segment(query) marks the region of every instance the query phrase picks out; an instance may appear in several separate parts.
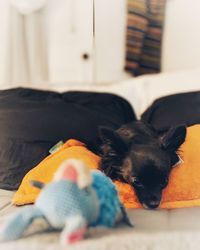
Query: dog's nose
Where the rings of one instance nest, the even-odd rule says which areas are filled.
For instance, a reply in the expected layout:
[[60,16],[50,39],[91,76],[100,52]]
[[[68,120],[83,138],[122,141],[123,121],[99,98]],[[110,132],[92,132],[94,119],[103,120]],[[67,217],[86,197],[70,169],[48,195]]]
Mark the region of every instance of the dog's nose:
[[159,201],[150,201],[149,203],[148,201],[147,207],[150,209],[154,209],[158,207],[160,203]]

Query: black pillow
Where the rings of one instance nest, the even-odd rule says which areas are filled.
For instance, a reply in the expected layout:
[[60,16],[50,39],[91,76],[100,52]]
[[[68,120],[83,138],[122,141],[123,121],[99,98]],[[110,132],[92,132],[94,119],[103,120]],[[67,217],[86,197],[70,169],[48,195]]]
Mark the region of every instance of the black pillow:
[[99,126],[107,126],[115,129],[125,123],[131,122],[136,119],[134,112],[128,102],[119,96],[103,93],[81,92],[66,92],[61,94],[56,92],[35,90],[22,88],[13,89],[0,91],[0,184],[0,188],[11,190],[17,189],[24,175],[42,160],[47,155],[50,148],[61,140],[65,141],[71,138],[80,140],[87,144],[91,149],[95,147],[95,143],[97,139]]
[[195,92],[191,92],[172,95],[160,98],[154,101],[152,105],[143,113],[141,119],[146,122],[151,124],[155,129],[163,131],[169,129],[169,127],[180,124],[184,124],[189,126],[200,123],[200,91]]

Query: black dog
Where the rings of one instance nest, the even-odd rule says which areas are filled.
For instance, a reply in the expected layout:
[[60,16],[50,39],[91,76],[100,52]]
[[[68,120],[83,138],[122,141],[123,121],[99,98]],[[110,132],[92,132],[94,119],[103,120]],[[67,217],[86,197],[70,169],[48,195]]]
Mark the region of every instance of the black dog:
[[176,126],[165,132],[159,132],[149,125],[141,121],[137,121],[123,126],[116,131],[106,128],[100,128],[101,146],[101,154],[102,160],[100,165],[100,169],[113,180],[119,180],[131,184],[134,189],[139,200],[143,207],[153,209],[158,207],[160,203],[163,189],[167,186],[170,172],[173,167],[179,160],[177,153],[179,146],[184,142],[186,134],[186,128],[184,125]]

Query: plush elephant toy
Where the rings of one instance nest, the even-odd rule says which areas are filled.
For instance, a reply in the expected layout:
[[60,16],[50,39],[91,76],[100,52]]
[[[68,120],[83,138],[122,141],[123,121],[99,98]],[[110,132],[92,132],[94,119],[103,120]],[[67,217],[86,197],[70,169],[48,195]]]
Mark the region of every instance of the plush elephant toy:
[[60,238],[61,244],[64,245],[70,244],[82,239],[84,236],[88,226],[99,226],[112,227],[120,220],[124,220],[131,227],[132,225],[121,202],[119,200],[117,191],[112,181],[101,172],[97,170],[90,171],[87,167],[81,160],[71,159],[66,161],[61,165],[56,173],[52,182],[45,185],[42,182],[32,181],[32,185],[42,189],[34,205],[25,207],[11,217],[5,224],[0,227],[0,241],[6,241],[15,240],[23,236],[25,231],[36,218],[42,218],[47,221],[52,228],[58,230],[62,230]]

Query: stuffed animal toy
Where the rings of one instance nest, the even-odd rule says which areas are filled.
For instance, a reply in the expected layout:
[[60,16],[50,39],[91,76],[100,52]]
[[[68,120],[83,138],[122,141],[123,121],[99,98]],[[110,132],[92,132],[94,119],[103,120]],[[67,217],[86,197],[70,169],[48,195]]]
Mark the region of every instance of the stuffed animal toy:
[[81,160],[71,159],[66,161],[61,165],[56,173],[52,182],[45,185],[42,182],[32,181],[32,185],[42,189],[34,205],[28,206],[22,209],[11,217],[5,224],[0,227],[0,241],[6,241],[15,240],[23,236],[25,231],[35,219],[42,218],[47,221],[52,228],[58,230],[62,230],[60,238],[61,244],[64,246],[79,241],[84,237],[87,227],[92,226],[99,226],[112,227],[116,224],[118,220],[124,220],[130,227],[132,225],[121,202],[120,201],[114,185],[111,180],[98,170],[89,170]]

